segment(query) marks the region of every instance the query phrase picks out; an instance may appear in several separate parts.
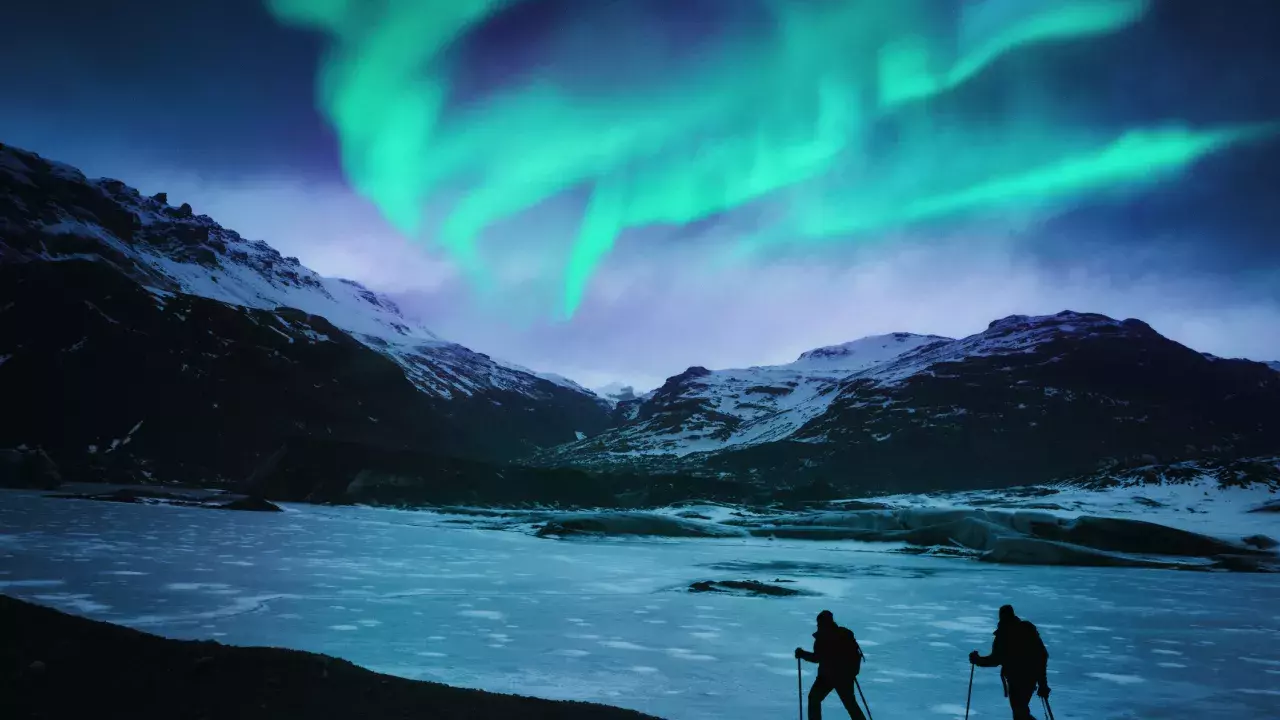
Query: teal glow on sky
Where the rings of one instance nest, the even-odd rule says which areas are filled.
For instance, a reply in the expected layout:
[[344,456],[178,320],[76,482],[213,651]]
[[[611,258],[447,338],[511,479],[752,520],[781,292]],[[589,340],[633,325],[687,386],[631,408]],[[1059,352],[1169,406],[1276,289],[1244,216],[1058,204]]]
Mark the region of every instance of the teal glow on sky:
[[[1255,118],[1198,127],[1176,116],[1125,127],[1096,122],[1077,96],[1070,103],[1045,90],[1044,78],[1070,72],[1079,54],[1059,52],[1123,33],[1145,20],[1149,0],[738,0],[724,15],[752,14],[749,22],[711,23],[717,30],[685,42],[694,49],[673,60],[668,36],[672,3],[638,0],[619,13],[591,9],[542,29],[531,60],[477,94],[460,91],[462,48],[525,0],[267,0],[280,23],[324,32],[332,43],[317,82],[317,105],[338,136],[347,180],[402,233],[447,253],[481,292],[492,287],[493,229],[552,201],[573,203],[577,226],[568,242],[533,226],[520,241],[550,255],[558,296],[548,313],[567,319],[581,307],[596,272],[635,231],[656,226],[683,226],[740,211],[767,218],[749,232],[716,240],[724,258],[746,249],[784,251],[794,246],[831,247],[873,241],[928,224],[975,217],[1051,213],[1080,200],[1111,192],[1141,192],[1181,174],[1203,157],[1273,134],[1277,128]],[[631,68],[626,83],[580,83],[584,63]],[[989,78],[999,74],[1002,108],[992,110]]]

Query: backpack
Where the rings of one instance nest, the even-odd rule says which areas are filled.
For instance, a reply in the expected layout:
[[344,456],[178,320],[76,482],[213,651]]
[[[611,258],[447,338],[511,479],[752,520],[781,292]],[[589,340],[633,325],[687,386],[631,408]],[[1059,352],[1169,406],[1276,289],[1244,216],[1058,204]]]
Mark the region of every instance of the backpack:
[[863,654],[854,634],[850,629],[842,627],[839,635],[841,639],[840,656],[846,659],[847,664],[853,671],[855,675],[860,671],[860,666],[863,658]]
[[1024,620],[1019,623],[1016,634],[1013,639],[1014,656],[1022,664],[1037,671],[1043,670],[1047,665],[1049,654],[1036,627],[1033,623]]

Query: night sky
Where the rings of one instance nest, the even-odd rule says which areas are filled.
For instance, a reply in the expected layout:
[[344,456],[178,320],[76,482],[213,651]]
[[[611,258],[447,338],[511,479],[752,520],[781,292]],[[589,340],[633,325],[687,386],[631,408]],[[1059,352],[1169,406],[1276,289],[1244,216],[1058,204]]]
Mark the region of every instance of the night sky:
[[[523,0],[467,25],[412,66],[447,89],[429,139],[399,129],[395,167],[386,172],[367,133],[387,112],[371,107],[344,127],[342,102],[326,103],[320,68],[373,55],[378,27],[408,28],[403,46],[419,52],[437,20],[386,16],[389,3],[365,2],[344,16],[344,35],[294,22],[256,0],[112,3],[54,0],[5,7],[0,55],[0,140],[190,204],[249,237],[260,238],[325,274],[352,277],[398,297],[439,334],[491,354],[594,385],[616,380],[651,386],[693,364],[716,367],[786,362],[805,349],[886,331],[968,335],[998,316],[1076,310],[1142,318],[1170,337],[1214,354],[1280,360],[1280,136],[1267,129],[1181,164],[1155,181],[1112,177],[1068,194],[1047,186],[951,211],[967,194],[939,179],[981,187],[1091,152],[1135,127],[1262,128],[1280,118],[1280,4],[1271,0],[1154,0],[1141,19],[1115,31],[1015,49],[945,93],[870,116],[862,110],[834,121],[842,152],[814,170],[724,202],[747,169],[781,162],[691,161],[738,137],[755,150],[772,142],[795,145],[794,131],[828,112],[804,93],[825,87],[818,39],[780,46],[778,58],[800,57],[790,75],[768,78],[779,19],[846,0]],[[1044,0],[936,0],[925,13],[874,13],[866,38],[919,33],[939,58],[963,57],[962,19],[970,11],[999,30]],[[622,188],[625,209],[600,237],[610,249],[579,261],[574,244],[608,187]],[[851,49],[841,75],[859,109],[868,107],[875,55]],[[606,143],[610,124],[648,128],[670,123],[604,159],[565,160]],[[534,113],[523,91],[554,86],[566,109]],[[537,167],[539,193],[511,200],[527,167]],[[489,191],[495,199],[451,226],[451,212]],[[705,98],[716,99],[705,119],[683,120]],[[998,150],[973,154],[974,138],[992,140]],[[571,300],[574,272],[583,284],[581,299]]]

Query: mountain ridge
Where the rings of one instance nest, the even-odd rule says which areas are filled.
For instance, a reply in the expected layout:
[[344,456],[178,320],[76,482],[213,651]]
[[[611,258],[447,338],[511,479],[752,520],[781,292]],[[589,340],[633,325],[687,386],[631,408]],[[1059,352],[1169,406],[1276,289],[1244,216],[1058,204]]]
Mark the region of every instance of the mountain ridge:
[[0,447],[44,447],[62,465],[87,470],[91,476],[135,480],[171,472],[195,482],[240,479],[289,437],[323,435],[347,441],[503,461],[604,429],[610,412],[590,391],[512,366],[443,339],[405,315],[396,303],[354,281],[324,278],[261,241],[251,241],[159,193],[149,197],[115,179],[90,180],[73,167],[0,144],[0,393],[12,402],[0,425]]
[[[702,472],[732,477],[765,477],[780,485],[819,482],[862,492],[1026,485],[1092,472],[1114,465],[1270,454],[1280,449],[1280,378],[1264,363],[1207,357],[1164,337],[1139,319],[1117,320],[1100,314],[1067,311],[1047,316],[1014,315],[992,321],[985,331],[957,340],[903,335],[923,339],[823,384],[815,402],[800,413],[774,406],[749,422],[774,428],[776,434],[744,437],[741,423],[717,413],[724,402],[699,390],[717,382],[717,372],[695,366],[669,379],[652,397],[634,407],[634,418],[597,436],[541,452],[541,462],[599,469]],[[788,395],[792,388],[781,386],[747,388],[757,394]]]
[[[347,482],[382,487],[450,481],[451,489],[405,496],[460,497],[481,478],[496,496],[531,498],[501,485],[528,481],[592,496],[581,470],[613,474],[601,487],[679,497],[681,481],[733,495],[738,487],[821,497],[828,490],[875,492],[1036,484],[1115,467],[1280,453],[1280,377],[1277,364],[1216,358],[1171,342],[1142,321],[1069,311],[1043,316],[1010,315],[963,339],[895,332],[807,350],[790,363],[721,370],[692,366],[645,394],[619,387],[594,392],[560,375],[533,371],[444,340],[405,314],[395,302],[353,281],[322,277],[261,241],[249,241],[161,193],[147,198],[118,180],[89,180],[69,166],[0,144],[0,388],[11,409],[0,418],[0,447],[39,447],[74,477],[128,481],[240,482],[290,446],[362,458],[325,476],[328,495],[341,498]],[[504,473],[502,465],[516,461],[566,470],[566,474]],[[293,451],[288,472],[317,472]]]
[[[486,379],[494,387],[534,391],[542,380],[585,394],[591,393],[575,383],[557,382],[545,374],[498,360],[443,339],[406,315],[395,301],[351,279],[322,277],[293,257],[284,257],[263,240],[248,240],[183,204],[174,208],[164,192],[148,197],[117,179],[90,179],[76,169],[0,143],[0,168],[13,184],[31,184],[32,165],[47,165],[47,173],[83,190],[76,200],[91,199],[95,188],[118,207],[106,209],[98,224],[77,215],[45,217],[38,231],[46,236],[93,239],[102,245],[88,256],[98,255],[145,286],[168,292],[181,292],[257,309],[296,308],[325,318],[363,342],[390,355],[422,390],[448,398],[454,393],[470,394],[477,389],[475,379],[448,372],[430,372],[432,361],[452,369],[468,362],[488,366]],[[87,254],[55,249],[43,243],[30,259],[85,258]],[[18,261],[32,253],[12,242],[5,244]],[[102,203],[85,204],[90,212],[103,212]],[[136,243],[122,242],[120,235],[135,237]]]

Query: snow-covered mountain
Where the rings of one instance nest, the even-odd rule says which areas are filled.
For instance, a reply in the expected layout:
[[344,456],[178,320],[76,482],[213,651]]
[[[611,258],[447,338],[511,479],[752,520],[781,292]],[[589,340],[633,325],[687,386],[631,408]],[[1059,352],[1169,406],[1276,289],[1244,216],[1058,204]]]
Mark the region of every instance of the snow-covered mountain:
[[[261,241],[246,239],[185,205],[173,206],[163,193],[147,198],[118,180],[90,180],[74,168],[0,144],[0,328],[0,389],[10,421],[0,433],[0,445],[74,443],[81,448],[108,443],[141,420],[143,432],[129,436],[135,448],[156,430],[154,405],[189,397],[196,416],[196,397],[254,385],[263,373],[254,363],[273,362],[302,374],[351,375],[353,385],[376,375],[383,385],[347,397],[339,413],[335,393],[323,382],[309,386],[282,381],[258,394],[263,407],[243,396],[245,415],[272,415],[295,433],[329,409],[336,413],[328,427],[346,412],[370,427],[369,437],[386,443],[468,454],[480,451],[506,458],[601,431],[609,421],[609,409],[589,391],[563,378],[535,373],[444,340],[407,316],[393,301],[351,281],[322,277]],[[93,402],[94,395],[78,398],[63,395],[54,376],[39,384],[49,367],[59,368],[68,387],[82,381],[98,394],[115,383],[147,402],[128,402],[133,419],[114,418],[119,401],[83,411],[84,433],[42,434],[24,413],[40,414],[50,401],[38,393],[52,393],[64,403]],[[129,369],[114,380],[103,371],[133,353],[157,365],[153,379]],[[229,429],[228,424],[252,420],[193,418],[202,431]],[[200,372],[223,378],[217,386],[193,377],[193,367],[206,360],[213,364]],[[155,395],[167,370],[173,370],[173,399]],[[216,336],[215,348],[192,354],[198,336]],[[270,392],[291,393],[268,408]],[[55,401],[48,412],[68,412]],[[261,443],[279,442],[280,437],[263,437]],[[381,415],[362,409],[377,406]]]
[[1280,452],[1280,378],[1262,363],[1209,358],[1165,338],[1140,321],[1067,311],[1053,316],[1012,316],[995,321],[984,331],[961,340],[899,333],[811,351],[789,365],[717,371],[695,366],[672,378],[635,408],[635,418],[598,436],[543,452],[546,463],[670,471],[705,472],[777,483],[817,480],[862,491],[949,487],[992,487],[1043,482],[1119,464],[1187,459],[1214,454],[1240,457]]
[[[48,239],[30,252],[11,242],[6,243],[6,261],[24,260],[106,259],[147,287],[161,292],[190,294],[253,309],[295,308],[324,318],[362,342],[394,360],[421,391],[446,398],[491,390],[504,390],[544,397],[550,393],[544,381],[588,396],[592,393],[566,379],[498,361],[444,340],[405,315],[395,302],[351,280],[322,277],[260,240],[248,240],[185,205],[171,206],[163,193],[149,198],[116,180],[89,180],[74,168],[0,145],[0,169],[7,183],[33,187],[51,177],[77,189],[83,204],[67,206],[54,201],[35,225],[24,230],[44,235]],[[82,240],[96,241],[98,247],[80,247]],[[83,193],[98,193],[101,198],[84,198]],[[11,225],[16,219],[9,213],[4,219]],[[96,215],[106,209],[106,218]]]
[[1280,372],[1280,361],[1270,361],[1264,363],[1269,367],[1277,372]]
[[777,440],[788,436],[825,411],[843,379],[912,350],[949,339],[936,336],[895,333],[808,351],[790,364],[712,371],[699,367],[690,368],[643,397],[619,398],[620,409],[631,412],[630,423],[596,439],[590,439],[561,449],[569,456],[586,447],[610,447],[610,451],[630,454],[679,456]]

